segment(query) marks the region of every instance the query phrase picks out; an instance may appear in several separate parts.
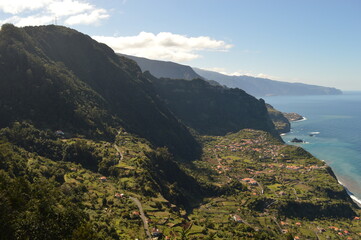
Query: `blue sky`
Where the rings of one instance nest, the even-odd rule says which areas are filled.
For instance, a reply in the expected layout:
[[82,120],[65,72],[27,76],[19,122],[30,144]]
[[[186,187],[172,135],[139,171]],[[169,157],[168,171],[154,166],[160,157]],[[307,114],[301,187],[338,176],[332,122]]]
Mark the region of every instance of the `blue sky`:
[[78,30],[108,44],[116,51],[156,59],[173,61],[193,66],[217,71],[229,74],[242,74],[265,77],[282,81],[297,82],[336,87],[346,90],[361,90],[361,0],[209,0],[99,0],[0,0],[0,23],[11,22],[18,26],[52,24],[56,18],[58,25],[64,25]]

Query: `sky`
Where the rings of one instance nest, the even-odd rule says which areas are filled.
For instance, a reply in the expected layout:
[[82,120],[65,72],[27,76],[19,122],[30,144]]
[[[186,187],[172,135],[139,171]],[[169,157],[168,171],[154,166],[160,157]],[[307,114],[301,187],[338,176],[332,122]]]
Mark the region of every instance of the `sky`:
[[0,0],[0,24],[11,23],[20,26],[54,24],[63,25],[77,30],[90,36],[96,40],[107,44],[117,52],[153,59],[172,61],[191,66],[232,75],[246,75],[268,78],[281,81],[296,82],[339,88],[343,90],[361,90],[361,0],[101,0]]

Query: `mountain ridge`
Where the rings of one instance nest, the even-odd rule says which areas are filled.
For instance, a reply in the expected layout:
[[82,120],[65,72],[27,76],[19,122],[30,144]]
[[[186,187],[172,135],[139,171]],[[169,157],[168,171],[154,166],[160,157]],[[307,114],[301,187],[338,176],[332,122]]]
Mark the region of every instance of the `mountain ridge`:
[[127,57],[137,62],[143,72],[148,71],[154,76],[158,78],[183,79],[188,80],[197,79],[197,78],[205,80],[209,82],[213,85],[222,85],[231,88],[238,88],[244,90],[251,95],[260,97],[264,96],[283,95],[319,95],[338,94],[342,94],[342,91],[336,88],[313,85],[301,83],[293,83],[248,76],[230,76],[215,72],[201,69],[169,61],[154,60],[145,58],[122,54],[118,53],[118,55]]
[[161,78],[180,79],[190,80],[199,78],[200,80],[204,78],[198,74],[194,71],[192,67],[184,65],[169,61],[151,60],[146,58],[133,56],[124,54],[118,53],[119,56],[123,56],[131,59],[135,61],[139,66],[143,72],[148,71],[157,78]]
[[197,68],[193,68],[197,73],[201,75],[205,78],[214,80],[221,84],[231,88],[239,88],[244,90],[250,94],[256,96],[262,96],[285,95],[333,95],[342,94],[342,91],[338,89],[330,87],[324,87],[320,86],[301,83],[293,83],[273,80],[265,78],[260,78],[248,76],[230,76],[215,72],[204,70]]

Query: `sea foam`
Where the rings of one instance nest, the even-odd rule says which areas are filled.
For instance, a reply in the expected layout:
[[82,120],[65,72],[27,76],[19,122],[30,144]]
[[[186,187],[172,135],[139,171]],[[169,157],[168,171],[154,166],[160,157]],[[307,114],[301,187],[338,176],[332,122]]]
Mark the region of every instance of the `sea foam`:
[[309,133],[315,135],[320,134],[320,132],[311,132]]
[[299,122],[307,120],[306,116],[305,118],[304,116],[302,119],[294,121],[292,122]]
[[342,182],[338,180],[338,183],[342,185],[346,191],[347,193],[350,197],[357,205],[361,206],[361,199],[358,198],[350,191],[348,189]]

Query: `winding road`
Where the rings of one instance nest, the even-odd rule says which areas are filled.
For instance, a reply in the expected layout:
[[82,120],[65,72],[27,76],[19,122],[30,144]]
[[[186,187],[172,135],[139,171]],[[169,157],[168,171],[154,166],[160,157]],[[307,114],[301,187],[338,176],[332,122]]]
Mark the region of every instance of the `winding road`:
[[134,201],[138,208],[140,213],[140,218],[142,219],[144,226],[144,228],[148,237],[148,239],[151,239],[151,235],[149,229],[148,223],[144,213],[143,208],[141,203],[138,199],[133,197],[128,197],[133,201]]
[[[143,208],[141,202],[136,198],[129,196],[129,200],[130,198],[137,206],[139,210],[140,214],[140,218],[142,219],[144,227],[144,229],[149,240],[153,239],[151,237],[151,236],[147,220],[146,216],[145,216]],[[118,153],[120,157],[119,160],[119,164],[123,159],[123,155],[119,147],[114,142],[114,147]],[[118,134],[118,136],[121,132],[119,129]]]

